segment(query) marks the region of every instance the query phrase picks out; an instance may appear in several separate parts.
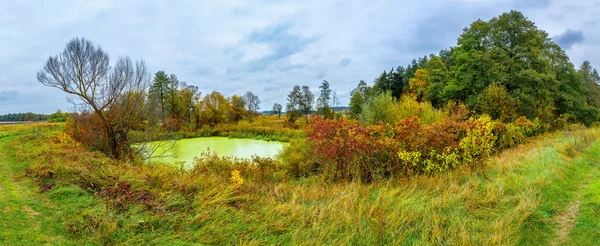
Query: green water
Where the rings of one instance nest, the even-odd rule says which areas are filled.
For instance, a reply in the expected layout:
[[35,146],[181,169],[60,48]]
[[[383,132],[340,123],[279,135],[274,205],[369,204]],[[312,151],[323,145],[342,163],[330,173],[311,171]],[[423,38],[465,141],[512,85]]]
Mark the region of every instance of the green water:
[[[214,152],[221,156],[231,156],[241,158],[249,158],[254,155],[265,157],[275,157],[283,148],[287,143],[272,141],[268,141],[249,139],[241,139],[222,137],[204,137],[202,138],[193,138],[177,140],[175,146],[167,148],[166,146],[159,147],[155,153],[162,155],[163,152],[167,157],[154,158],[150,161],[158,160],[173,163],[178,163],[185,162],[185,165],[192,165],[194,157],[198,156],[203,152]],[[165,151],[166,148],[170,150]]]

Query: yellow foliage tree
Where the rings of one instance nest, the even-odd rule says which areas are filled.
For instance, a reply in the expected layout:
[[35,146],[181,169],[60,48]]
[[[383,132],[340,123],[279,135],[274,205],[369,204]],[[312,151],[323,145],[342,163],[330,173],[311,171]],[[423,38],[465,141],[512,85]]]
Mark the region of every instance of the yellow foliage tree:
[[422,69],[417,69],[415,73],[415,77],[410,79],[409,80],[409,88],[410,92],[415,94],[417,97],[417,101],[422,101],[422,99],[428,85],[428,83],[426,79],[427,75],[427,74],[426,70]]

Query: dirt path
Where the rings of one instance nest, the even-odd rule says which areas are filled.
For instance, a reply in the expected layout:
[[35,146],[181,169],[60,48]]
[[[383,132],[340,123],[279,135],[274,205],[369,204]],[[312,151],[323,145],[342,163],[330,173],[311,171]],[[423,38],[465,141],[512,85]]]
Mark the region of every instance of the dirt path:
[[565,211],[557,215],[554,219],[556,223],[556,239],[552,243],[552,245],[562,245],[568,238],[568,236],[575,224],[579,211],[581,203],[581,197],[583,192],[587,187],[590,182],[592,177],[594,177],[598,167],[596,166],[588,175],[580,187],[574,201],[571,203]]
[[38,187],[25,178],[21,178],[15,174],[14,168],[16,164],[13,159],[6,152],[6,144],[9,139],[0,139],[0,245],[47,245],[62,244],[66,243],[62,237],[58,236],[54,233],[57,223],[52,219],[56,212],[56,209],[49,205],[49,201],[41,195],[37,193]]

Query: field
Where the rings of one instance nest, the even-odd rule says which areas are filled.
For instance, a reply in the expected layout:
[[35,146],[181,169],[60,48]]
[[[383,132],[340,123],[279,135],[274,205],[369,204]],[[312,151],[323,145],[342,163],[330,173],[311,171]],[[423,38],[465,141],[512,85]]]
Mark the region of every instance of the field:
[[284,244],[421,245],[550,245],[589,245],[600,240],[600,224],[597,220],[600,206],[600,173],[596,170],[600,153],[599,130],[595,128],[560,131],[535,137],[527,143],[500,153],[487,161],[485,166],[470,170],[456,170],[435,175],[421,175],[409,178],[378,181],[369,184],[354,182],[326,182],[318,176],[294,178],[281,171],[277,164],[262,160],[256,165],[208,156],[198,162],[198,167],[188,173],[167,165],[124,164],[76,147],[61,131],[63,125],[49,124],[0,126],[0,197],[0,245],[55,244],[71,245],[134,244],[178,245],[199,244],[240,244],[247,245]]

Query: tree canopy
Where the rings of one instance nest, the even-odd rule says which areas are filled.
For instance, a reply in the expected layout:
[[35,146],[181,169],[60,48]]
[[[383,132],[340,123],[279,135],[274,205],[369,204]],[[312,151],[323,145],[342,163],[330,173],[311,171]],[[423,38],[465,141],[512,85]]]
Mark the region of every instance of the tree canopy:
[[[533,22],[517,11],[510,11],[487,21],[477,20],[467,27],[459,37],[456,46],[412,61],[405,70],[402,66],[382,74],[376,78],[373,87],[376,91],[386,91],[396,98],[401,95],[397,93],[402,87],[401,94],[411,93],[416,95],[418,100],[428,100],[436,107],[440,108],[450,101],[464,102],[468,107],[480,113],[490,114],[494,119],[509,120],[519,116],[524,116],[530,119],[537,118],[547,123],[562,114],[572,115],[580,121],[588,125],[597,120],[600,107],[600,93],[597,72],[586,60],[578,69],[572,64],[562,48],[551,40],[546,32],[539,29]],[[358,84],[361,88],[366,86]]]

